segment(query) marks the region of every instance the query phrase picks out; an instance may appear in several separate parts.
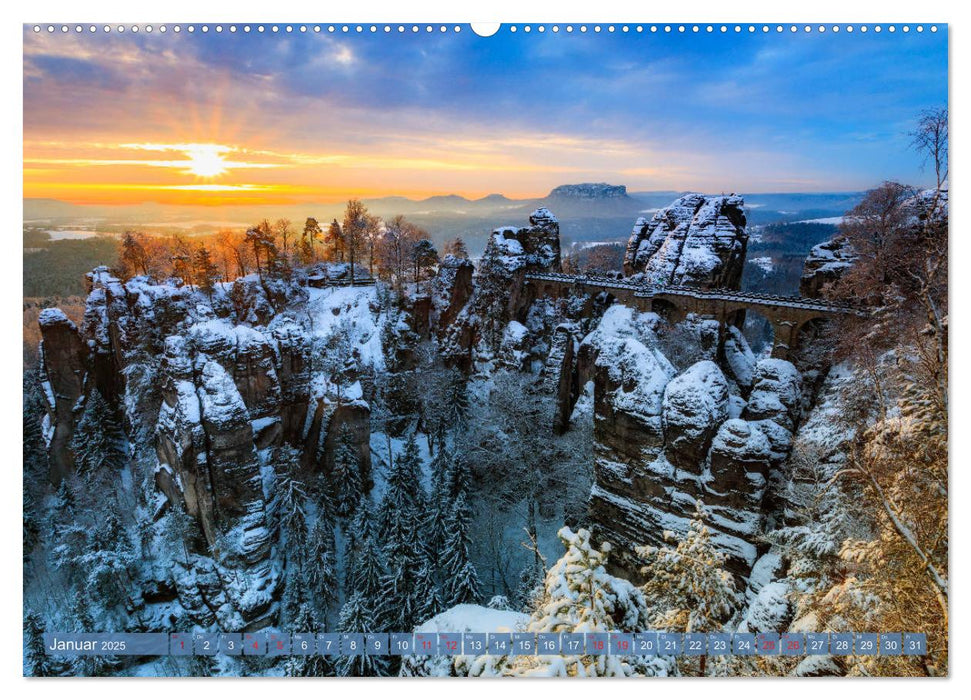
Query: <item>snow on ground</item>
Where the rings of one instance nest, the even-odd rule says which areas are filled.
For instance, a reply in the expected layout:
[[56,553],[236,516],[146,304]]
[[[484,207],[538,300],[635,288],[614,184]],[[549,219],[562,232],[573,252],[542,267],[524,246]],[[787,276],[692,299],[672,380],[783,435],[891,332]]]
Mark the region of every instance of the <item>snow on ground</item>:
[[416,627],[415,632],[486,632],[515,631],[523,629],[529,620],[529,616],[520,612],[505,610],[499,610],[471,604],[459,604],[445,611]]
[[347,330],[353,347],[359,350],[362,364],[370,365],[379,371],[384,369],[384,358],[380,335],[379,314],[371,309],[377,307],[376,289],[372,287],[329,287],[329,288],[307,288],[309,298],[307,306],[312,325],[312,331],[314,335],[325,338],[342,327]]
[[838,225],[842,224],[844,220],[844,216],[836,216],[834,217],[828,217],[805,220],[797,221],[792,223],[812,223],[823,224]]
[[756,265],[765,273],[771,273],[774,269],[773,259],[769,256],[763,256],[750,259],[750,262]]

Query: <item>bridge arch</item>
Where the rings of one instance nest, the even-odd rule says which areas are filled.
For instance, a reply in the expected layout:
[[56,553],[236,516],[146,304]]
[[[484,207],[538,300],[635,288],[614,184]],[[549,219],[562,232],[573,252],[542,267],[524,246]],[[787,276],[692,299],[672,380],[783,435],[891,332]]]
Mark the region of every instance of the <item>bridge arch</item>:
[[790,353],[793,357],[796,353],[800,353],[807,348],[818,347],[823,353],[828,352],[833,329],[834,319],[823,315],[815,315],[801,320],[793,329]]
[[655,297],[651,301],[650,310],[658,315],[667,322],[672,324],[677,323],[683,320],[685,316],[684,311],[676,304],[668,299]]
[[757,356],[765,354],[768,349],[775,350],[776,345],[785,338],[785,332],[780,333],[778,319],[766,309],[751,305],[745,305],[727,311],[725,315],[725,324],[735,326],[745,338],[750,348]]

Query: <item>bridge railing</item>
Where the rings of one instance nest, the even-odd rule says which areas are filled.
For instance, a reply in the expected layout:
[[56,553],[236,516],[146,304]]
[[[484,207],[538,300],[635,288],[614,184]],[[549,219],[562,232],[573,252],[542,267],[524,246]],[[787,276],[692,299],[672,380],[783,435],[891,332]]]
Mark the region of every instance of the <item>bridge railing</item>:
[[680,285],[655,285],[648,283],[636,283],[610,277],[591,275],[571,275],[564,273],[551,273],[538,272],[526,274],[526,280],[557,282],[574,286],[591,286],[616,289],[635,290],[635,298],[651,298],[662,295],[729,301],[765,305],[784,306],[790,308],[824,311],[835,313],[863,313],[859,308],[851,304],[800,297],[725,289],[703,289]]

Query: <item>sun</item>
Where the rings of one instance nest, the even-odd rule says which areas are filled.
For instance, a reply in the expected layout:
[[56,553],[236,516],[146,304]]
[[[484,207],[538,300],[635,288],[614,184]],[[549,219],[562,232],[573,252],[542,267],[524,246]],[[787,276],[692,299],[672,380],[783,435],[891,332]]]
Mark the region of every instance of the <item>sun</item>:
[[184,151],[189,160],[186,170],[190,173],[203,178],[212,178],[221,175],[227,171],[227,163],[221,154],[227,150],[225,146],[205,144],[195,144]]

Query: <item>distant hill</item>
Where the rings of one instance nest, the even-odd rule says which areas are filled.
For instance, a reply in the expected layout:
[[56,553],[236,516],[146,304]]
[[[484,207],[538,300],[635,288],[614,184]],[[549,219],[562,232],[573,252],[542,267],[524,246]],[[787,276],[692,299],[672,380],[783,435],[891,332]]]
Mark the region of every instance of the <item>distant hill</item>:
[[[626,241],[635,220],[642,216],[648,217],[685,193],[676,191],[652,191],[630,192],[626,186],[606,183],[575,183],[554,187],[545,197],[513,199],[497,192],[474,200],[455,194],[438,195],[418,200],[400,196],[365,198],[363,203],[376,215],[387,218],[400,213],[426,229],[438,245],[459,235],[465,239],[473,255],[481,253],[490,230],[503,225],[525,225],[529,214],[538,207],[547,207],[559,218],[564,242]],[[310,215],[324,222],[342,216],[344,202],[230,207],[193,206],[175,207],[152,204],[125,206],[78,205],[51,199],[24,199],[24,221],[38,228],[67,227],[95,222],[100,230],[117,233],[129,227],[160,231],[197,232],[231,226],[243,227],[263,219],[290,218],[298,227]],[[840,216],[860,200],[863,193],[766,193],[744,194],[749,227],[774,223]]]

